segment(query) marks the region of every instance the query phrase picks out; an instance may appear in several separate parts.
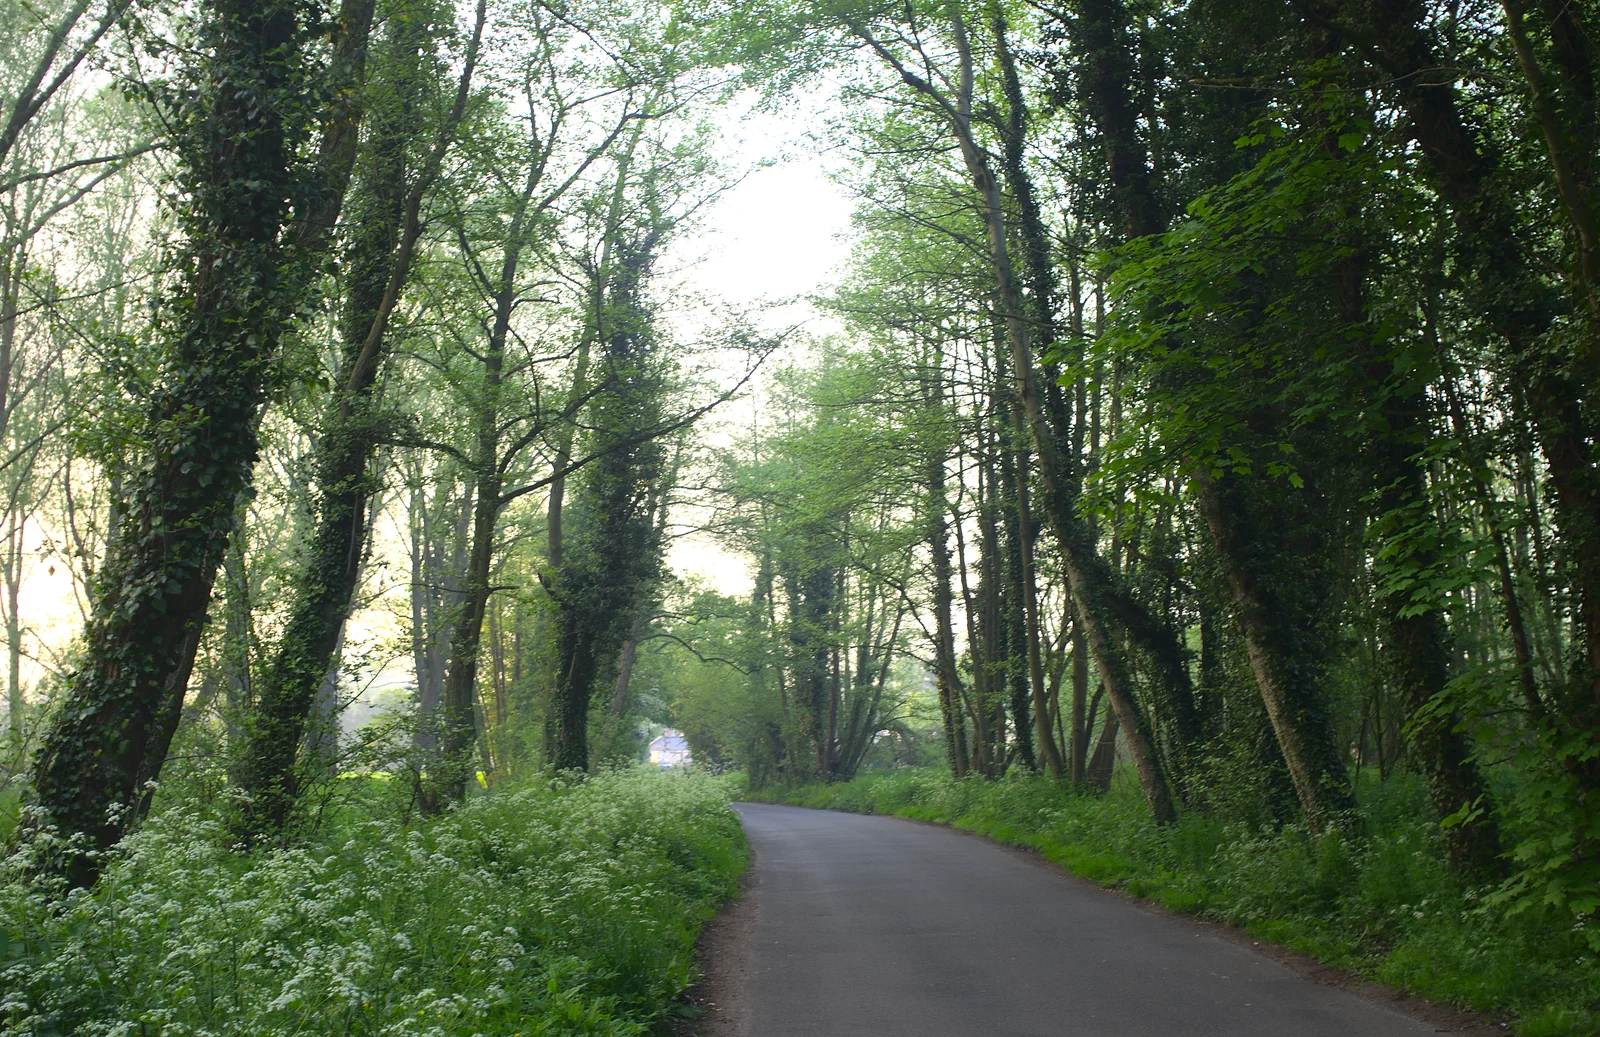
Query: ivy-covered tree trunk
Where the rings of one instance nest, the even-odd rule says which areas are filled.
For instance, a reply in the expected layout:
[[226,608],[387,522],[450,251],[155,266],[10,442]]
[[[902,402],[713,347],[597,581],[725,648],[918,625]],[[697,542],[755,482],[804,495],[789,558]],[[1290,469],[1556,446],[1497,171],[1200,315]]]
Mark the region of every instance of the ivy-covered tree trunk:
[[[472,537],[460,606],[452,628],[449,659],[439,710],[439,755],[436,785],[439,792],[456,803],[464,801],[473,766],[473,752],[478,736],[476,690],[481,638],[490,595],[496,530],[502,505],[501,493],[503,486],[497,463],[498,410],[490,406],[479,414],[478,479],[473,510]],[[503,354],[503,348],[485,351],[497,388]]]
[[643,293],[659,237],[652,228],[633,241],[618,240],[614,251],[615,264],[596,324],[606,387],[592,404],[592,460],[565,520],[568,526],[561,569],[554,571],[549,589],[556,608],[557,664],[551,709],[554,716],[553,737],[546,750],[550,764],[557,769],[586,770],[589,765],[588,716],[599,672],[619,651],[640,592],[660,578],[662,532],[653,509],[665,471],[663,448],[650,431],[660,423],[662,376],[655,366],[655,333]]
[[932,566],[932,601],[935,623],[935,679],[945,738],[946,753],[955,777],[965,777],[970,763],[961,701],[960,678],[954,646],[952,615],[952,574],[948,535],[947,512],[949,505],[945,497],[945,459],[941,450],[932,450],[927,462],[925,481],[928,492],[925,521]]
[[[352,388],[337,393],[316,444],[313,461],[317,491],[312,506],[315,524],[306,558],[293,579],[293,595],[280,645],[260,681],[240,778],[245,794],[241,834],[254,839],[284,826],[297,796],[296,764],[314,695],[331,666],[365,554],[367,499],[372,487],[368,462],[373,449],[370,390],[376,376],[376,364],[358,370],[363,345],[388,285],[404,213],[406,140],[416,131],[408,112],[414,105],[411,70],[401,71],[388,82],[394,93],[374,108],[367,159],[358,174],[348,238],[345,306],[339,320],[341,365],[336,375],[350,377]],[[420,28],[406,14],[397,15],[394,65],[414,63]]]
[[[1017,559],[1018,573],[1017,590],[1019,594],[1025,644],[1030,713],[1040,761],[1051,777],[1061,777],[1064,772],[1064,762],[1054,734],[1048,705],[1041,642],[1044,635],[1038,600],[1038,586],[1036,574],[1036,546],[1038,525],[1033,511],[1024,454],[1019,452],[1014,497],[1020,546]],[[1015,436],[1019,441],[1025,438],[1025,421],[1020,407],[1013,405],[1011,409]]]
[[[1109,791],[1117,753],[1117,740],[1119,732],[1119,722],[1113,710],[1107,708],[1095,747],[1085,767],[1083,787],[1102,794]],[[1098,710],[1091,710],[1092,716]]]
[[[645,636],[658,600],[659,587],[656,580],[650,580],[634,588],[618,660],[617,674],[610,712],[619,718],[625,714],[633,671],[639,644]],[[644,506],[644,512],[650,523],[654,544],[664,543],[669,515],[671,490],[676,486],[682,462],[681,455],[651,484]]]
[[[1022,525],[1018,493],[1018,471],[1027,472],[1027,453],[1011,446],[1011,429],[1003,422],[999,436],[998,487],[1003,545],[1001,568],[1004,583],[1003,608],[1006,650],[1006,676],[1019,760],[1030,772],[1037,769],[1030,705],[1029,632],[1027,627],[1025,582],[1030,576],[1030,567],[1024,553],[1031,550]],[[1001,388],[1006,381],[1004,344],[997,349],[995,365],[997,386],[994,411],[998,414],[1010,414],[1012,407]]]
[[[1570,589],[1577,606],[1580,653],[1566,720],[1583,749],[1569,754],[1568,770],[1591,790],[1600,785],[1600,655],[1600,463],[1595,458],[1596,430],[1585,407],[1594,390],[1597,319],[1593,312],[1596,285],[1582,271],[1583,256],[1575,258],[1569,305],[1576,307],[1574,334],[1549,336],[1563,307],[1544,274],[1546,264],[1536,248],[1539,232],[1518,212],[1518,202],[1498,181],[1500,161],[1465,118],[1454,81],[1427,74],[1449,63],[1435,51],[1424,5],[1414,0],[1385,0],[1369,5],[1345,1],[1335,8],[1362,42],[1364,55],[1390,75],[1440,194],[1451,208],[1463,270],[1480,288],[1473,294],[1490,326],[1499,335],[1507,372],[1517,382],[1523,418],[1534,429],[1549,478],[1550,502],[1570,560]],[[1588,61],[1576,53],[1563,68],[1593,72],[1591,46]],[[1326,8],[1301,0],[1319,16],[1325,16]]]
[[372,516],[370,502],[378,482],[372,465],[383,431],[375,385],[388,353],[387,324],[404,286],[421,228],[419,210],[423,194],[437,174],[442,155],[464,113],[483,25],[484,9],[481,3],[452,109],[421,169],[408,184],[407,147],[422,128],[425,47],[433,30],[425,10],[400,11],[393,14],[382,92],[373,105],[368,155],[358,183],[349,236],[347,298],[339,324],[341,347],[340,379],[315,448],[316,497],[313,503],[315,526],[307,555],[293,581],[293,597],[279,648],[262,680],[244,771],[246,802],[241,833],[252,839],[285,825],[299,793],[295,767],[316,693],[337,661],[338,648],[365,557]]
[[593,462],[570,514],[573,524],[571,547],[559,579],[558,667],[553,705],[556,719],[551,764],[558,769],[588,769],[588,716],[599,677],[614,657],[621,656],[611,712],[623,714],[632,658],[646,625],[644,600],[658,581],[663,530],[649,497],[663,489],[648,485],[641,501],[639,483],[660,480],[658,445],[645,442],[633,447],[618,445]]
[[1010,762],[1011,752],[1007,744],[1006,717],[1010,707],[1004,602],[1005,584],[1003,577],[1004,560],[1000,530],[1002,499],[997,490],[996,458],[997,447],[993,435],[986,435],[977,457],[980,483],[976,512],[979,529],[978,582],[975,599],[969,610],[969,626],[973,632],[974,673],[983,677],[983,701],[987,703],[991,720],[991,776],[1002,775]]
[[234,529],[238,498],[248,490],[258,447],[257,430],[270,367],[292,303],[295,257],[283,234],[290,203],[304,188],[297,159],[312,98],[302,71],[300,5],[277,0],[264,3],[217,0],[206,10],[197,91],[179,135],[187,239],[183,262],[184,290],[163,322],[170,349],[143,431],[144,460],[126,484],[126,503],[117,538],[104,563],[82,657],[36,758],[33,785],[46,822],[72,841],[54,861],[74,886],[92,883],[99,871],[98,853],[117,842],[136,818],[146,785],[158,777],[177,723],[218,566]]
[[523,220],[537,180],[532,175],[509,227],[498,280],[493,317],[481,355],[483,374],[477,411],[474,417],[475,438],[470,467],[473,477],[471,538],[458,608],[451,627],[450,648],[437,721],[439,750],[433,787],[424,804],[431,810],[442,806],[436,795],[458,802],[464,801],[472,765],[472,750],[477,741],[476,690],[479,650],[491,586],[495,535],[503,502],[504,476],[501,463],[501,397],[506,348],[517,298],[516,278],[523,248]]
[[1070,642],[1072,679],[1069,777],[1074,787],[1084,783],[1090,730],[1093,719],[1088,710],[1088,660],[1082,625],[1074,618]]
[[1256,480],[1245,486],[1226,472],[1219,481],[1200,473],[1199,505],[1220,558],[1253,674],[1312,832],[1321,832],[1354,807],[1353,793],[1337,740],[1324,686],[1327,633],[1321,629],[1327,600],[1315,592],[1329,581],[1325,574],[1303,571],[1296,559],[1308,560],[1312,566],[1329,551],[1325,530],[1281,506],[1261,505],[1259,497],[1301,492],[1272,487]]

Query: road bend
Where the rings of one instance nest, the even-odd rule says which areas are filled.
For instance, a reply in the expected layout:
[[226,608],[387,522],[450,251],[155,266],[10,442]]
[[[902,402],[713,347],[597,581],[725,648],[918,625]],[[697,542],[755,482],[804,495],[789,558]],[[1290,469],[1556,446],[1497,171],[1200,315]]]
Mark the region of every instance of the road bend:
[[745,1037],[1269,1037],[1401,1037],[1438,1032],[1436,1025],[1309,978],[1202,925],[1158,913],[1078,881],[979,838],[898,819],[761,804],[738,805],[755,854],[747,953],[734,1027]]

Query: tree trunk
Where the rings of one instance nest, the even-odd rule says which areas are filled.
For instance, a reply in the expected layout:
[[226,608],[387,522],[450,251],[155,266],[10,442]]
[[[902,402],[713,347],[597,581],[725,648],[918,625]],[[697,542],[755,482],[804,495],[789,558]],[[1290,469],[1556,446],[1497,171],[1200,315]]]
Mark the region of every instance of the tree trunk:
[[[575,420],[566,425],[559,433],[547,503],[547,563],[552,570],[559,569],[564,561],[564,513],[567,479],[566,470],[571,463],[571,453],[578,424]],[[588,369],[592,344],[586,336],[578,348],[569,396],[574,401],[581,399],[588,391]]]
[[1072,679],[1071,760],[1070,779],[1074,786],[1081,786],[1085,779],[1090,719],[1087,708],[1088,684],[1088,661],[1081,624],[1074,619],[1071,641],[1072,663]]
[[1108,710],[1094,751],[1087,764],[1083,784],[1086,789],[1103,794],[1109,790],[1114,773],[1119,725],[1114,711]]
[[976,694],[990,709],[990,741],[986,746],[990,776],[1000,776],[1008,763],[1005,725],[1007,690],[1005,652],[1001,649],[1005,636],[1002,600],[1002,577],[1003,561],[997,512],[1004,506],[996,486],[993,438],[987,436],[979,455],[980,497],[977,506],[979,533],[978,586],[976,596],[967,609],[975,677],[982,675]]
[[293,261],[283,237],[290,199],[300,188],[283,114],[307,102],[296,73],[301,35],[294,5],[216,0],[207,17],[212,63],[198,101],[204,113],[180,129],[181,179],[193,198],[185,291],[173,317],[168,381],[157,390],[150,408],[141,471],[129,477],[127,510],[114,550],[107,556],[80,664],[37,756],[32,786],[49,825],[84,840],[48,866],[62,866],[70,885],[87,886],[99,875],[98,853],[115,844],[135,820],[147,783],[157,779],[175,728],[222,553],[233,533],[239,496],[250,486],[267,378],[292,301],[280,297]]
[[411,507],[412,575],[411,595],[413,660],[417,692],[417,746],[430,754],[438,750],[438,710],[442,698],[451,631],[462,597],[461,577],[467,571],[473,499],[470,485],[457,499],[455,473],[442,470],[431,503],[422,489],[415,490]]
[[[1406,591],[1397,589],[1377,596],[1391,673],[1410,717],[1408,729],[1412,750],[1422,769],[1434,809],[1441,819],[1456,819],[1444,832],[1445,849],[1453,865],[1470,879],[1486,881],[1503,874],[1498,829],[1488,792],[1474,761],[1456,710],[1440,710],[1433,704],[1450,680],[1450,654],[1444,618],[1435,601],[1414,602]],[[1419,395],[1387,399],[1381,408],[1389,426],[1376,448],[1379,530],[1391,546],[1387,553],[1424,572],[1434,567],[1437,557],[1436,539],[1417,531],[1431,529],[1431,505],[1422,471],[1409,455],[1423,448],[1426,401]]]
[[[1577,678],[1580,706],[1571,717],[1591,745],[1600,741],[1600,474],[1594,455],[1595,430],[1584,412],[1585,378],[1594,378],[1595,317],[1579,311],[1575,316],[1588,325],[1579,335],[1586,354],[1570,358],[1555,355],[1544,337],[1561,309],[1545,285],[1542,261],[1534,254],[1533,233],[1496,182],[1498,158],[1480,149],[1480,138],[1465,121],[1453,81],[1427,73],[1448,63],[1433,51],[1427,13],[1419,0],[1384,0],[1369,7],[1346,0],[1337,7],[1353,24],[1371,26],[1367,57],[1390,74],[1440,194],[1450,206],[1457,230],[1457,247],[1464,269],[1482,288],[1475,294],[1491,327],[1502,337],[1508,369],[1520,388],[1526,418],[1534,428],[1547,468],[1554,514],[1571,562],[1571,592],[1578,605],[1582,672]],[[1586,763],[1573,758],[1568,768],[1591,788],[1600,787],[1600,758],[1590,754]],[[1584,275],[1579,262],[1571,297],[1581,303],[1594,300],[1592,279]],[[1587,257],[1594,254],[1585,241],[1579,244]],[[1303,0],[1316,13],[1322,8]]]
[[[1061,505],[1073,495],[1054,432],[1049,426],[1037,388],[1026,309],[1015,284],[1000,192],[985,150],[971,133],[973,74],[971,45],[959,12],[952,12],[954,36],[961,66],[953,100],[928,81],[886,56],[906,84],[926,96],[938,107],[954,137],[981,208],[996,299],[1005,326],[1016,392],[1036,453],[1050,522],[1060,547],[1071,590],[1081,608],[1090,646],[1100,667],[1107,692],[1123,724],[1142,789],[1155,817],[1162,822],[1174,820],[1176,813],[1170,791],[1155,754],[1148,727],[1133,692],[1123,655],[1107,627],[1109,579],[1075,512]],[[852,30],[884,57],[888,51],[858,24],[851,23]]]
[[7,723],[14,737],[22,732],[24,704],[21,679],[22,633],[19,605],[25,519],[13,511],[8,517],[8,528],[6,532],[6,554],[4,559],[5,627],[7,658]]
[[406,145],[419,132],[423,70],[419,64],[429,28],[419,14],[398,17],[390,58],[397,70],[385,84],[392,93],[375,106],[368,161],[359,183],[350,233],[348,295],[341,321],[341,378],[314,453],[317,492],[313,505],[315,523],[310,549],[293,583],[293,596],[278,652],[261,680],[244,775],[247,798],[239,833],[250,840],[286,825],[300,791],[295,767],[315,693],[333,663],[365,558],[371,521],[369,502],[378,485],[373,466],[382,424],[375,388],[388,348],[387,322],[399,300],[421,230],[420,206],[464,111],[485,15],[481,2],[453,108],[416,183],[407,186]]
[[1199,487],[1197,498],[1220,557],[1255,679],[1311,830],[1319,834],[1355,806],[1344,763],[1337,746],[1321,679],[1323,670],[1311,652],[1303,651],[1305,635],[1316,635],[1300,628],[1313,619],[1287,607],[1261,573],[1275,563],[1281,543],[1263,544],[1263,532],[1243,512],[1242,489],[1218,484],[1204,471],[1193,476]]
[[643,618],[636,616],[630,627],[629,634],[621,649],[618,665],[618,674],[614,688],[611,709],[612,714],[619,717],[624,714],[637,652],[639,638],[643,635],[646,624]]
[[459,608],[452,627],[449,656],[439,713],[440,751],[438,790],[456,802],[464,801],[472,764],[471,751],[476,742],[476,685],[479,650],[489,596],[495,537],[502,501],[503,478],[501,472],[499,407],[506,344],[517,296],[516,278],[522,252],[522,218],[536,182],[531,174],[522,203],[508,229],[490,332],[482,354],[483,372],[482,401],[475,419],[475,444],[471,467],[474,474],[472,534]]
[[[942,449],[930,450],[925,471],[925,484],[928,490],[925,520],[926,536],[932,562],[932,601],[935,623],[935,676],[949,762],[954,776],[965,777],[970,764],[961,701],[961,682],[954,649],[952,571],[948,540],[945,459]],[[936,408],[942,401],[942,381],[936,378],[936,384],[925,403]]]
[[[439,712],[440,751],[438,788],[445,796],[458,803],[464,800],[472,768],[472,750],[477,740],[476,690],[479,649],[489,597],[495,535],[501,505],[500,496],[501,485],[492,459],[488,466],[478,466],[480,482],[474,495],[472,537],[460,606],[452,628],[449,654]],[[495,432],[484,432],[495,427],[495,412],[486,408],[479,420],[480,450],[487,441],[491,449],[496,445]],[[492,349],[488,355],[497,358]]]
[[[633,588],[632,618],[629,622],[619,657],[618,675],[613,692],[611,712],[620,718],[624,713],[639,642],[645,637],[651,621],[651,610],[658,588],[652,583]],[[659,544],[665,537],[669,511],[670,492],[676,481],[681,462],[681,455],[670,467],[668,476],[652,484],[645,506],[645,511],[650,517],[655,542]]]
[[596,273],[603,279],[595,316],[596,343],[604,348],[603,368],[612,376],[607,390],[595,399],[589,418],[596,458],[586,470],[561,568],[552,570],[549,591],[558,611],[553,736],[547,746],[548,761],[557,769],[588,769],[588,714],[599,672],[621,647],[630,620],[643,606],[643,590],[659,580],[661,537],[656,506],[665,507],[667,473],[663,447],[652,439],[638,438],[660,419],[660,380],[653,364],[653,333],[642,295],[659,240],[659,227],[647,226],[632,240],[617,239],[614,266]]
[[[1064,769],[1060,749],[1056,741],[1047,704],[1040,639],[1042,623],[1039,611],[1034,563],[1034,521],[1026,479],[1019,478],[1016,488],[1016,503],[1022,540],[1020,556],[1022,612],[1025,630],[1029,689],[1035,739],[1047,773],[1054,778],[1061,777]],[[1020,415],[1012,408],[1019,437],[1022,431]]]
[[[1026,474],[1028,467],[1026,453],[1008,448],[1011,436],[1002,434],[999,465],[1000,506],[1004,536],[1002,567],[1005,582],[1004,611],[1006,650],[1006,674],[1019,758],[1029,772],[1037,770],[1038,764],[1034,750],[1033,725],[1028,719],[1031,715],[1030,677],[1025,585],[1031,571],[1024,553],[1032,550],[1023,529],[1018,501],[1018,470]],[[1007,404],[1003,413],[1010,413],[1011,407]],[[1003,357],[997,358],[997,369]]]

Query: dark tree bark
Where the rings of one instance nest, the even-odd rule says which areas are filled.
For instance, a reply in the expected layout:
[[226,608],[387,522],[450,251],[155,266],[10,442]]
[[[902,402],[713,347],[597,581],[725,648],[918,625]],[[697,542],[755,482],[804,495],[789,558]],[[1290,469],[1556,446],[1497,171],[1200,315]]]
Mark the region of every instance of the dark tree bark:
[[1070,780],[1074,786],[1082,785],[1085,779],[1089,726],[1092,721],[1088,711],[1088,658],[1081,625],[1074,619],[1071,641],[1072,691],[1072,703],[1070,741]]
[[932,601],[935,623],[935,678],[944,730],[946,751],[953,773],[958,777],[965,776],[970,765],[961,697],[961,680],[955,655],[952,615],[953,602],[951,561],[948,541],[947,502],[944,495],[945,477],[945,460],[942,451],[932,451],[926,465],[925,481],[929,494],[924,521],[932,564]]
[[[474,496],[471,542],[459,608],[452,627],[448,662],[439,709],[439,759],[438,792],[456,802],[464,801],[472,767],[472,750],[478,738],[476,692],[479,649],[491,588],[495,536],[502,500],[503,479],[498,463],[498,408],[492,404],[481,409],[477,420],[476,481]],[[498,394],[504,359],[504,331],[497,316],[498,344],[485,349],[486,387],[491,398]],[[509,317],[511,288],[497,307]],[[434,809],[443,804],[435,802],[429,806]]]
[[1113,711],[1108,710],[1105,717],[1093,752],[1086,766],[1083,786],[1092,791],[1103,793],[1109,791],[1115,763],[1119,726],[1118,721]]
[[1315,559],[1327,553],[1326,532],[1305,518],[1284,514],[1284,509],[1258,505],[1258,497],[1272,489],[1255,482],[1245,486],[1226,473],[1218,480],[1201,471],[1194,478],[1204,484],[1196,497],[1217,549],[1254,676],[1312,833],[1321,833],[1355,807],[1353,793],[1337,742],[1324,688],[1326,636],[1318,624],[1326,599],[1315,592],[1328,581],[1325,575],[1302,573],[1290,562],[1297,557]]
[[1004,584],[999,512],[1005,506],[997,488],[995,436],[985,435],[978,459],[980,482],[976,513],[979,529],[978,585],[975,599],[969,604],[968,615],[975,677],[982,676],[979,698],[988,705],[991,744],[986,748],[991,776],[1002,774],[1009,762],[1006,731],[1007,697],[1007,654],[1003,647],[1006,639],[1003,598]]
[[[624,715],[639,643],[644,638],[650,623],[651,612],[657,600],[659,588],[654,581],[647,581],[633,588],[632,602],[618,661],[618,670],[610,711],[615,717]],[[676,459],[664,477],[652,482],[644,508],[652,527],[654,543],[658,545],[665,541],[669,509],[670,492],[676,483],[680,462]]]
[[[817,781],[826,780],[826,712],[828,696],[828,660],[830,649],[826,633],[834,604],[833,597],[836,581],[835,569],[830,565],[820,564],[803,573],[792,573],[788,579],[790,606],[789,638],[792,656],[791,662],[794,717],[799,737],[810,750],[806,766]],[[802,748],[795,745],[796,767],[800,765]]]
[[[1595,431],[1583,410],[1593,386],[1577,378],[1594,376],[1594,322],[1583,336],[1589,356],[1554,356],[1544,336],[1563,307],[1541,272],[1545,266],[1533,249],[1534,234],[1497,180],[1500,161],[1463,115],[1453,80],[1431,73],[1450,64],[1434,50],[1427,28],[1427,13],[1419,0],[1379,0],[1330,4],[1301,0],[1299,7],[1321,23],[1333,25],[1389,76],[1441,196],[1451,207],[1463,270],[1482,289],[1474,293],[1489,324],[1501,337],[1508,372],[1521,388],[1526,420],[1533,426],[1548,471],[1553,509],[1572,564],[1571,594],[1578,604],[1582,651],[1572,718],[1595,741],[1600,741],[1600,470],[1595,462]],[[1592,787],[1600,787],[1600,763],[1572,767]],[[1573,297],[1593,299],[1593,279]]]
[[1121,720],[1141,786],[1154,815],[1163,823],[1177,817],[1170,790],[1155,752],[1148,722],[1137,703],[1124,654],[1109,627],[1110,578],[1076,511],[1060,506],[1071,497],[1070,473],[1058,447],[1058,438],[1047,417],[1034,368],[1033,345],[1026,307],[1017,286],[1009,249],[1004,204],[986,151],[972,133],[972,94],[974,73],[970,43],[960,12],[952,12],[954,34],[960,67],[955,86],[949,95],[903,64],[861,25],[850,23],[850,29],[893,68],[904,83],[925,97],[949,126],[980,206],[997,306],[1004,324],[1016,395],[1023,417],[1023,427],[1032,439],[1051,528],[1057,539],[1070,585],[1110,699]]
[[1033,736],[1034,725],[1031,721],[1029,659],[1025,583],[1028,572],[1023,552],[1030,550],[1023,531],[1016,489],[1018,460],[1026,468],[1025,457],[1002,448],[999,460],[1004,550],[1002,571],[1005,582],[1004,611],[1006,649],[1006,675],[1019,759],[1029,771],[1038,769]]
[[197,116],[180,130],[181,184],[189,196],[183,294],[172,315],[169,361],[148,413],[142,469],[130,477],[118,536],[106,559],[83,654],[36,761],[32,786],[49,823],[65,835],[84,838],[54,862],[73,886],[90,885],[99,873],[98,853],[115,844],[135,821],[147,783],[158,777],[177,723],[218,566],[235,527],[238,497],[250,487],[267,376],[293,300],[295,257],[285,236],[290,200],[305,186],[295,156],[300,140],[284,115],[309,102],[295,73],[302,35],[294,4],[218,1],[206,12]]
[[647,228],[634,240],[618,240],[615,269],[601,274],[609,278],[597,327],[607,388],[593,403],[593,460],[572,506],[561,568],[553,571],[549,589],[557,611],[557,666],[552,704],[555,723],[547,755],[553,768],[585,770],[589,767],[588,713],[600,670],[618,653],[641,592],[659,579],[662,531],[657,522],[655,502],[666,494],[664,448],[647,433],[660,422],[661,376],[654,366],[654,333],[643,291],[659,240],[659,231]]

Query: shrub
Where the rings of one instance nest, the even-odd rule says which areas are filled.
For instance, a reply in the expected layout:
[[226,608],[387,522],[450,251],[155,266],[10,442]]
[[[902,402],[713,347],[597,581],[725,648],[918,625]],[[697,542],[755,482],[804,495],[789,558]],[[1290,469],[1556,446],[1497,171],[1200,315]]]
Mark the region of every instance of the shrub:
[[731,892],[747,855],[724,783],[703,776],[621,771],[581,779],[543,780],[487,795],[436,821],[411,824],[351,812],[310,845],[242,854],[226,848],[218,823],[186,808],[166,810],[129,839],[96,888],[54,905],[26,885],[14,864],[8,866],[0,900],[0,1034],[135,1035],[456,1034],[643,1034],[690,979],[698,924]]

